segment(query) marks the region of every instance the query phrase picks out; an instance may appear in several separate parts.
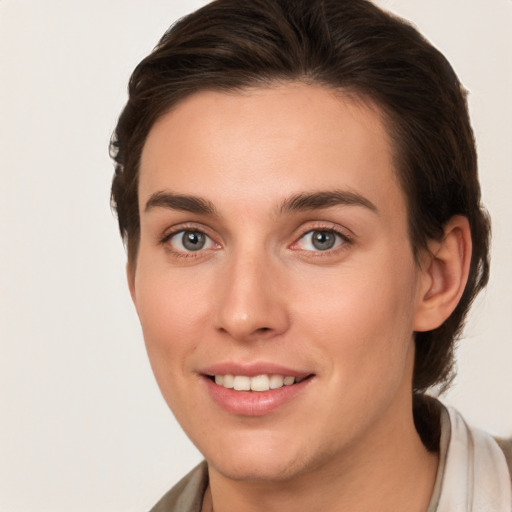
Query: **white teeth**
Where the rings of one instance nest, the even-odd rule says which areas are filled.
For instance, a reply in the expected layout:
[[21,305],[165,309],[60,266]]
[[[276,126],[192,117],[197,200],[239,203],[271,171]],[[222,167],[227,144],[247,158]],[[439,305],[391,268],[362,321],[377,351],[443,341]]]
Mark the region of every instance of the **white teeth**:
[[268,391],[269,389],[269,377],[266,375],[259,375],[261,376],[252,377],[250,386],[251,390],[256,391]]
[[251,378],[246,376],[235,376],[234,379],[234,389],[237,390],[243,391],[247,391],[251,389]]
[[229,374],[225,375],[215,375],[214,379],[216,384],[225,388],[240,391],[248,391],[250,390],[260,392],[272,389],[276,389],[296,383],[301,382],[304,378],[296,378],[292,376],[272,375],[265,375],[265,374],[252,377],[244,376],[235,376]]
[[269,385],[270,389],[277,389],[283,386],[284,377],[280,375],[273,375],[270,377],[270,381]]
[[283,382],[285,386],[291,385],[295,383],[295,378],[293,377],[288,376],[284,378]]
[[230,374],[222,376],[223,383],[222,381],[223,388],[224,387],[230,389],[232,389],[234,386],[234,375],[228,375]]

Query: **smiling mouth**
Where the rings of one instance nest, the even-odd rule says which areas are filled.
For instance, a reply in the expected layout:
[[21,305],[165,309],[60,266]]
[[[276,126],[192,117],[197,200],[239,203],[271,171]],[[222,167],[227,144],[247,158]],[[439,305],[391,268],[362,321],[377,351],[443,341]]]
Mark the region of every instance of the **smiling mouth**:
[[248,391],[263,392],[281,388],[284,386],[291,386],[312,377],[312,374],[305,377],[286,376],[275,374],[270,375],[264,374],[251,377],[243,375],[235,375],[228,374],[224,375],[217,375],[208,377],[219,386],[228,389],[232,389],[236,391]]

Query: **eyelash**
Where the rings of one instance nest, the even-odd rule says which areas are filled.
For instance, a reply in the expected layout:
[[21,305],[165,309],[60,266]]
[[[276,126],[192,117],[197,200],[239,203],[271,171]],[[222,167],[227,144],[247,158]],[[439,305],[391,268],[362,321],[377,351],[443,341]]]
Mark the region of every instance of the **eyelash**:
[[[325,257],[330,256],[342,250],[346,250],[349,245],[353,244],[353,238],[340,230],[336,229],[332,226],[318,225],[310,228],[306,230],[302,230],[300,234],[289,247],[290,249],[306,253],[310,256],[315,257]],[[204,254],[207,251],[215,250],[221,247],[219,243],[214,241],[212,237],[206,233],[203,227],[182,225],[165,234],[158,242],[165,247],[169,253],[178,258],[194,258]],[[177,250],[171,247],[170,241],[177,235],[188,233],[186,232],[202,234],[212,243],[218,247],[202,249],[195,251]],[[325,250],[311,250],[295,248],[307,235],[311,235],[316,232],[333,234],[339,239],[335,242],[336,246]]]
[[220,244],[214,241],[213,238],[206,233],[204,228],[192,225],[188,226],[186,225],[182,225],[167,233],[159,240],[159,244],[163,245],[166,249],[173,257],[182,258],[194,258],[208,250],[212,250],[211,248],[205,249],[200,249],[196,251],[185,251],[173,249],[169,242],[176,236],[180,234],[191,233],[196,233],[204,235],[210,241],[220,248]]
[[[345,233],[340,230],[336,229],[331,226],[327,227],[323,226],[316,226],[303,232],[290,247],[294,250],[294,246],[298,246],[300,242],[304,240],[308,235],[311,236],[315,233],[326,233],[334,235],[338,239],[334,241],[334,247],[323,250],[317,249],[318,250],[296,248],[296,250],[305,252],[314,257],[326,257],[338,253],[339,251],[347,249],[347,245],[353,244],[352,238],[348,237]],[[313,241],[309,243],[312,245]]]

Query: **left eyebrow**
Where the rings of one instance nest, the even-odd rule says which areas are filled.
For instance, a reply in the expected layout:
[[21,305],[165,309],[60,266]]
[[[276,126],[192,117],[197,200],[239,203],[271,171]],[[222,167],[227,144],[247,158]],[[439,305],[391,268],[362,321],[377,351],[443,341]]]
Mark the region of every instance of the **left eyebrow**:
[[353,206],[358,206],[363,207],[377,214],[379,213],[378,208],[368,199],[361,195],[354,192],[336,190],[332,191],[321,191],[309,193],[301,193],[290,197],[284,200],[279,209],[281,213],[298,211],[322,209],[340,205]]

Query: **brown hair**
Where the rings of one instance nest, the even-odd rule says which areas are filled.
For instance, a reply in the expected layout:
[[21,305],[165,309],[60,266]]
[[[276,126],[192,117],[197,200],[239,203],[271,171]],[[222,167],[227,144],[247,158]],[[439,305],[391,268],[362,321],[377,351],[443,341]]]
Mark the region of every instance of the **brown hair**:
[[471,229],[473,249],[469,279],[460,302],[450,317],[436,330],[415,333],[416,355],[413,383],[414,391],[421,392],[431,386],[448,383],[452,374],[454,341],[460,333],[468,309],[475,296],[487,283],[489,271],[488,254],[490,231],[488,218],[481,204],[474,139],[468,116],[465,94],[448,61],[409,24],[381,10],[367,0],[216,0],[179,21],[166,32],[152,53],[136,67],[129,82],[129,99],[120,117],[111,142],[111,152],[116,168],[112,186],[112,204],[117,212],[121,234],[127,245],[129,263],[135,268],[139,240],[138,171],[141,152],[150,129],[158,118],[184,98],[198,91],[208,89],[234,91],[249,87],[293,80],[323,85],[372,100],[383,110],[394,145],[397,173],[408,202],[410,239],[415,254],[426,246],[428,240],[441,238],[445,223],[456,214],[467,216]]

